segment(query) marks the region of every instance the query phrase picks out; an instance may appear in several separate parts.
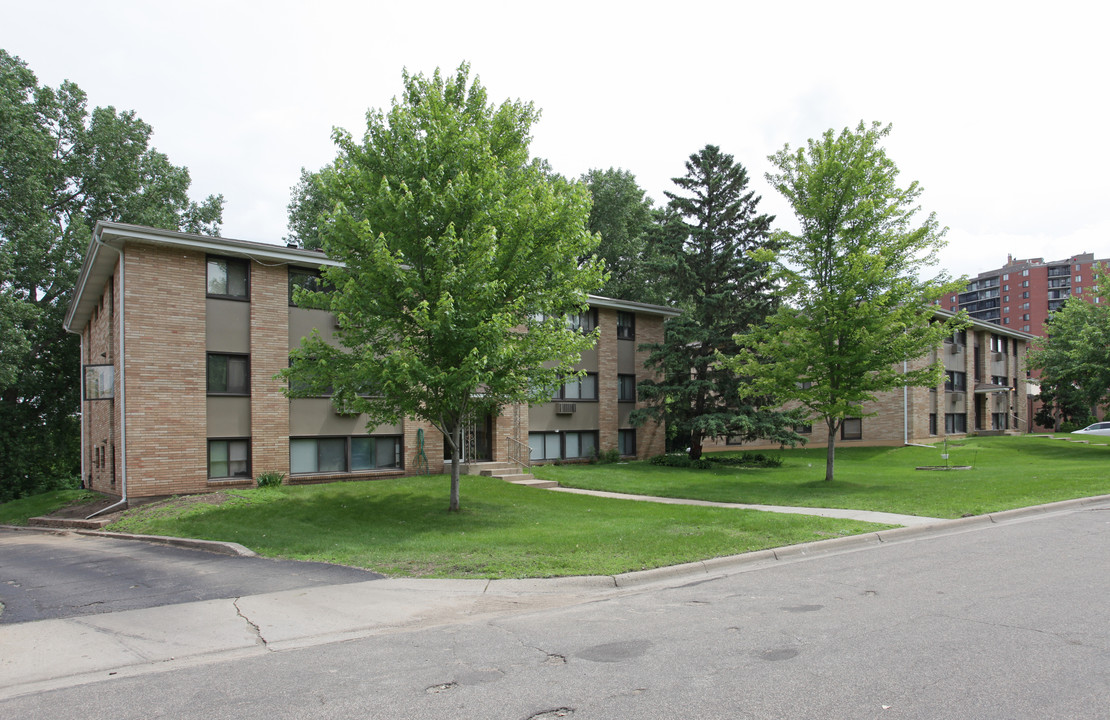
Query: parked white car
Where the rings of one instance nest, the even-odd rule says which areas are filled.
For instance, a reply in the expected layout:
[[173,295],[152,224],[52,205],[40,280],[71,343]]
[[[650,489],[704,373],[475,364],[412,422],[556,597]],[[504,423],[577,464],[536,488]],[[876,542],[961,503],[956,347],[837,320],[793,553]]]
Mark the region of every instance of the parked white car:
[[1082,434],[1095,435],[1110,436],[1110,422],[1100,422],[1089,425],[1085,428],[1071,432],[1073,434]]

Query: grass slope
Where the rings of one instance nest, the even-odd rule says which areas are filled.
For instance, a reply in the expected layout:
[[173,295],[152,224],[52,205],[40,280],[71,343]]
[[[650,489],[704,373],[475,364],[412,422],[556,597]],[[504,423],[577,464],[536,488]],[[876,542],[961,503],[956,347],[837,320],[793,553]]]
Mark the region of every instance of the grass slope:
[[83,503],[102,497],[98,494],[90,491],[75,489],[48,492],[0,504],[0,524],[13,525],[26,525],[29,518],[50,514],[62,508]]
[[784,450],[779,453],[785,462],[781,468],[737,468],[723,466],[705,470],[658,467],[643,462],[603,466],[573,465],[536,467],[533,473],[566,486],[638,494],[757,504],[860,509],[945,518],[956,518],[1074,498],[1110,493],[1110,447],[1038,437],[975,437],[948,444],[950,465],[972,465],[971,471],[917,471],[914,467],[944,465],[941,447],[838,448],[836,459],[836,481],[824,482],[824,448]]

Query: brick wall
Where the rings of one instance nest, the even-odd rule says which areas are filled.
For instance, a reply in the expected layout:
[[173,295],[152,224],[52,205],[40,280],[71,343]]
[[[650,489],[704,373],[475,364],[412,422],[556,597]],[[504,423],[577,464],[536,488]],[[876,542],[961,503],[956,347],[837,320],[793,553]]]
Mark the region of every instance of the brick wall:
[[[83,420],[82,424],[83,480],[86,486],[103,493],[118,496],[122,493],[118,410],[119,396],[118,386],[115,398],[93,401],[84,400],[84,390],[82,377],[82,398]],[[115,381],[119,382],[118,352],[116,324],[118,317],[118,301],[117,294],[119,266],[117,262],[112,280],[103,287],[98,306],[82,333],[82,365],[112,365]]]
[[250,288],[250,367],[251,469],[254,477],[267,470],[289,474],[289,418],[290,400],[283,394],[284,383],[274,378],[275,374],[289,366],[289,310],[287,283],[288,271],[286,266],[268,266],[252,262]]
[[[653,369],[645,368],[644,364],[650,355],[649,351],[640,349],[643,344],[662,344],[664,337],[664,319],[659,316],[638,313],[636,317],[636,335],[635,368],[637,385],[645,380],[659,381],[662,374]],[[636,429],[636,447],[638,460],[665,453],[665,427],[660,423],[648,422]],[[638,401],[637,408],[642,408],[647,406]]]
[[127,474],[129,498],[204,491],[207,485],[205,326],[205,257],[204,253],[130,244],[124,252],[125,332],[125,369],[127,424]]
[[443,434],[427,421],[413,418],[406,418],[403,423],[404,475],[412,475],[417,473],[417,459],[419,451],[418,436],[418,430],[424,430],[424,450],[428,463],[429,474],[436,474],[443,473],[445,465],[443,448],[444,444]]
[[618,447],[618,357],[616,329],[617,310],[609,308],[597,308],[599,337],[596,347],[597,353],[598,393],[598,448],[602,453]]

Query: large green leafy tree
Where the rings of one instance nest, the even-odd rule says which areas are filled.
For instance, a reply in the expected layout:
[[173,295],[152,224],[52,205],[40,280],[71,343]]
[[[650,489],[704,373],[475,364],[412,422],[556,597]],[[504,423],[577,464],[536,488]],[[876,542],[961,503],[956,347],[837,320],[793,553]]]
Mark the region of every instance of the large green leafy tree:
[[529,158],[530,132],[539,115],[529,102],[488,103],[485,91],[464,63],[452,77],[403,74],[404,92],[387,113],[371,110],[362,142],[339,130],[333,135],[340,151],[334,163],[320,172],[315,186],[330,212],[317,226],[323,251],[344,265],[323,270],[334,292],[299,293],[299,301],[332,311],[338,319],[337,347],[316,336],[305,339],[285,374],[291,379],[291,394],[315,394],[331,386],[335,404],[347,411],[369,413],[371,425],[413,416],[425,419],[445,434],[452,458],[449,510],[459,510],[459,464],[463,426],[470,415],[496,412],[505,404],[545,399],[597,337],[570,330],[565,316],[584,310],[588,294],[604,282],[602,263],[591,255],[599,240],[586,229],[590,199],[585,186],[552,175],[541,161]]
[[800,226],[798,234],[776,233],[783,245],[774,267],[785,301],[765,325],[737,338],[743,350],[724,364],[754,379],[741,390],[747,395],[769,397],[777,403],[795,403],[826,425],[828,441],[825,480],[834,480],[835,439],[845,419],[863,417],[863,404],[882,392],[908,385],[938,385],[944,371],[938,362],[923,368],[909,365],[939,345],[944,337],[965,324],[962,316],[936,323],[934,300],[961,286],[943,276],[922,280],[916,269],[934,264],[945,233],[932,214],[918,218],[920,187],[915,181],[904,187],[898,185],[898,170],[881,145],[891,126],[860,124],[854,131],[846,128],[838,135],[831,130],[796,151],[787,146],[769,158],[776,170],[766,178],[791,203]]
[[580,178],[589,189],[592,199],[588,228],[602,237],[596,254],[604,260],[609,278],[601,292],[610,297],[648,303],[660,303],[666,301],[654,271],[652,252],[657,246],[650,240],[657,229],[656,220],[658,213],[653,207],[653,202],[639,186],[633,174],[626,170],[611,168],[607,170],[593,169]]
[[188,199],[189,173],[149,147],[151,128],[129,111],[121,113],[110,107],[87,110],[85,94],[72,82],[64,82],[56,89],[40,86],[33,72],[19,59],[0,49],[0,499],[20,496],[77,474],[79,463],[79,412],[78,339],[63,332],[62,321],[93,226],[102,219],[214,234],[221,222],[223,198],[215,195],[198,204]]
[[1105,304],[1110,298],[1110,275],[1104,267],[1096,270],[1096,284],[1091,296],[1103,298],[1097,305],[1080,297],[1071,298],[1048,318],[1045,324],[1045,338],[1028,355],[1029,367],[1041,370],[1041,400],[1065,421],[1083,422],[1096,415],[1099,408],[1110,409],[1110,305]]
[[660,283],[665,286],[668,300],[684,310],[681,315],[666,321],[664,343],[652,347],[648,362],[663,371],[661,382],[644,381],[638,385],[639,397],[650,406],[634,412],[633,422],[665,418],[669,432],[680,445],[688,446],[691,459],[700,459],[705,439],[732,436],[748,440],[760,438],[792,444],[801,439],[791,430],[792,418],[772,408],[757,408],[755,400],[741,400],[738,389],[745,379],[721,365],[717,354],[731,355],[736,347],[734,336],[763,321],[775,306],[773,288],[767,278],[767,263],[752,258],[751,252],[777,248],[769,233],[773,217],[758,212],[759,197],[749,188],[746,168],[715,146],[709,144],[686,161],[687,175],[673,179],[680,192],[668,192],[668,210],[652,239],[657,244],[655,265]]

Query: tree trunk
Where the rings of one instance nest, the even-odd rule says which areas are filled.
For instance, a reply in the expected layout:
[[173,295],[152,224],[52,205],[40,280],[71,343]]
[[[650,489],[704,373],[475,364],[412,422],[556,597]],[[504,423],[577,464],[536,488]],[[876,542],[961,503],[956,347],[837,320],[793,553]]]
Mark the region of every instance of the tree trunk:
[[690,441],[689,456],[690,460],[697,460],[701,458],[703,450],[703,437],[701,433],[696,431],[691,433]]
[[460,509],[459,484],[460,486],[461,434],[461,423],[456,423],[454,427],[450,429],[449,440],[451,447],[451,459],[452,465],[451,474],[450,489],[449,512],[458,512]]
[[826,466],[825,481],[832,481],[834,477],[835,442],[837,429],[835,421],[827,424],[829,430],[827,443]]

